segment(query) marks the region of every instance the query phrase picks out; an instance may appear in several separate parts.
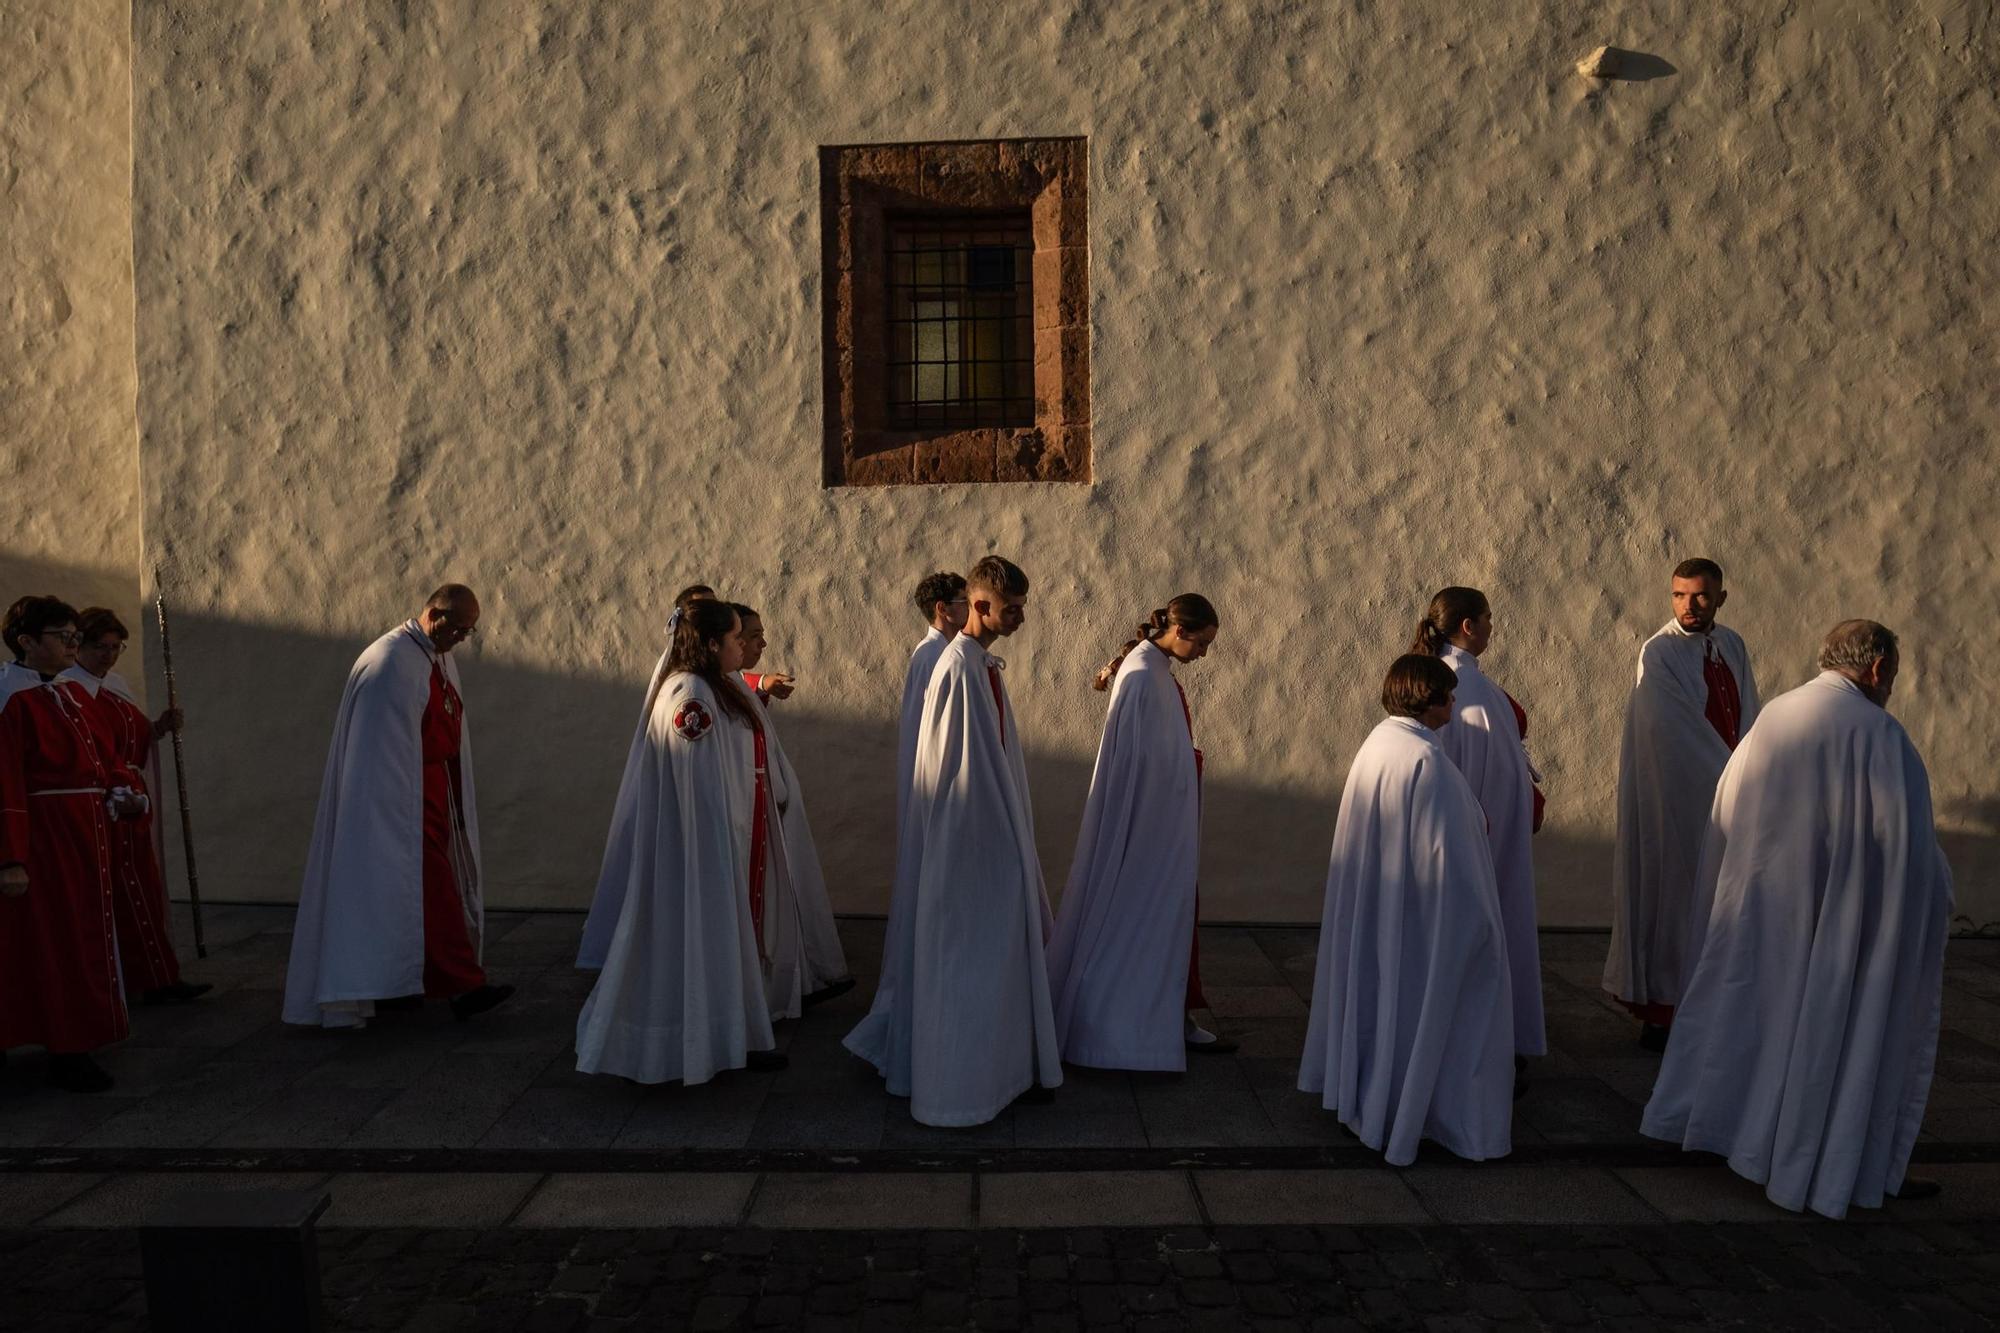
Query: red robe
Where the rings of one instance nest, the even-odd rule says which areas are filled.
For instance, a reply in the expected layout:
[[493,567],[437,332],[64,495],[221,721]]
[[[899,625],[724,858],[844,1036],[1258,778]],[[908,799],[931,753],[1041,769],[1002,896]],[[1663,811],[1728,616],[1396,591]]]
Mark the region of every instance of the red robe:
[[[1191,932],[1190,959],[1184,1005],[1187,1010],[1206,1009],[1208,1005],[1200,980],[1198,931],[1199,927],[1199,897],[1197,888],[1195,903],[1195,923]],[[1193,735],[1191,713],[1184,690],[1176,679],[1175,683],[1191,739]],[[1203,752],[1197,747],[1194,751],[1198,790],[1202,779],[1204,764]]]
[[118,975],[111,846],[114,828],[104,805],[107,787],[134,784],[132,775],[100,739],[85,711],[90,698],[78,684],[64,683],[16,692],[0,710],[0,864],[25,863],[31,880],[26,894],[0,897],[0,1049],[33,1044],[61,1054],[88,1052],[126,1037],[129,1025],[122,984]]
[[453,859],[453,848],[463,819],[459,793],[462,789],[460,758],[463,702],[437,662],[432,663],[430,695],[421,723],[423,811],[424,994],[438,998],[452,998],[484,985],[486,978],[471,940]]
[[135,705],[108,688],[100,687],[93,696],[85,689],[87,713],[105,745],[131,775],[133,789],[148,796],[154,808],[142,817],[118,820],[111,825],[111,867],[115,924],[126,986],[143,992],[173,985],[180,980],[179,964],[172,943],[168,900],[154,832],[161,797],[147,789],[143,776],[153,749],[152,721]]

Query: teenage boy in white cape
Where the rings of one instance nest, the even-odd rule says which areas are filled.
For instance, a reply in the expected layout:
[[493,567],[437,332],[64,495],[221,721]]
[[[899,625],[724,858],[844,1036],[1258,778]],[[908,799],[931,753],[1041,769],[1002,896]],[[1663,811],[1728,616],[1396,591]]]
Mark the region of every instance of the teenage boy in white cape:
[[1392,1165],[1410,1165],[1422,1139],[1432,1139],[1462,1157],[1479,1161],[1510,1152],[1515,1050],[1505,929],[1485,826],[1487,817],[1458,766],[1445,755],[1437,734],[1459,724],[1452,715],[1456,674],[1435,656],[1415,652],[1397,659],[1385,679],[1381,703],[1390,716],[1377,725],[1352,762],[1339,807],[1324,902],[1315,986],[1298,1087],[1320,1095],[1323,1106]]
[[[1017,1098],[1047,1100],[1062,1079],[1047,978],[1045,947],[1052,921],[1036,850],[1024,760],[1000,660],[988,647],[1024,624],[1029,582],[1018,566],[1000,556],[986,556],[967,573],[969,610],[964,630],[941,653],[926,691],[910,798],[909,831],[901,852],[917,857],[911,894],[895,907],[912,921],[891,920],[885,947],[901,953],[883,967],[906,980],[889,1000],[896,1013],[886,1021],[910,1033],[906,1064],[893,1049],[875,1062],[892,1095],[910,1096],[912,1116],[922,1123],[953,1128],[989,1122]],[[849,1036],[849,1048],[865,1054],[877,1045],[858,1032]]]
[[435,590],[419,615],[381,637],[360,656],[350,673],[335,724],[301,893],[286,982],[283,1017],[288,1023],[358,1028],[381,1007],[413,1007],[426,997],[447,997],[460,1020],[485,1012],[513,995],[513,986],[490,984],[480,962],[483,910],[476,804],[469,731],[451,651],[476,633],[481,607],[470,587],[449,583]]
[[1669,584],[1674,618],[1644,643],[1628,703],[1620,757],[1611,936],[1602,986],[1641,1022],[1640,1045],[1663,1051],[1693,958],[1686,951],[1686,937],[1702,843],[1718,777],[1759,711],[1758,693],[1743,638],[1715,620],[1727,597],[1720,565],[1703,557],[1676,565]]
[[897,1001],[904,984],[903,963],[911,956],[915,914],[908,909],[920,860],[912,846],[912,827],[908,817],[924,701],[938,658],[965,625],[969,609],[965,577],[942,570],[925,576],[917,585],[912,599],[927,628],[908,659],[900,703],[894,832],[896,856],[889,913],[878,985],[868,1015],[843,1040],[848,1049],[885,1072],[900,1071],[889,1086],[907,1096],[906,1072],[909,1066],[911,1006]]
[[1935,1195],[1939,1183],[1906,1175],[1928,1097],[1938,1047],[1945,945],[1953,906],[1952,876],[1936,837],[1928,772],[1907,734],[1886,707],[1901,664],[1897,637],[1877,622],[1851,619],[1833,627],[1822,644],[1819,677],[1771,701],[1734,751],[1717,784],[1697,877],[1689,945],[1694,964],[1641,1128],[1644,1134],[1719,1155],[1781,1207],[1841,1218],[1849,1207]]

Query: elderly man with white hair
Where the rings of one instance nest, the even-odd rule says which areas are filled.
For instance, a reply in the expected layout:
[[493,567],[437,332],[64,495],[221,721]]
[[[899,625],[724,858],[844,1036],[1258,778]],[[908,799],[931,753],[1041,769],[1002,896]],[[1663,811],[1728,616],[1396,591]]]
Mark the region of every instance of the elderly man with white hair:
[[1927,1101],[1938,1041],[1944,948],[1952,904],[1951,876],[1935,835],[1928,773],[1905,731],[1885,709],[1901,663],[1896,635],[1873,621],[1849,620],[1834,627],[1822,646],[1819,677],[1771,702],[1733,753],[1719,780],[1703,847],[1688,949],[1695,962],[1642,1128],[1647,1135],[1726,1156],[1731,1167],[1783,1207],[1841,1218],[1849,1208],[1936,1194],[1938,1183],[1905,1176]]

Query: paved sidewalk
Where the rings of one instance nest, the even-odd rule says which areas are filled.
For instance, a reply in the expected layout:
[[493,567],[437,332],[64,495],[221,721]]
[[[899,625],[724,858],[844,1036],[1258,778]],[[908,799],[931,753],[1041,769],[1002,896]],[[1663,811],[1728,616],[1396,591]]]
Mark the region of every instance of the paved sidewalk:
[[[643,1153],[712,1168],[813,1165],[812,1158],[957,1154],[1016,1163],[1158,1165],[1191,1154],[1254,1165],[1317,1165],[1362,1151],[1294,1082],[1310,992],[1317,932],[1309,929],[1203,929],[1201,961],[1218,1025],[1242,1041],[1238,1056],[1193,1059],[1183,1078],[1073,1070],[1052,1105],[1017,1107],[977,1130],[922,1127],[839,1042],[868,1005],[880,953],[880,922],[844,921],[843,936],[861,985],[847,996],[779,1029],[792,1066],[779,1074],[729,1074],[698,1088],[643,1088],[573,1070],[573,1025],[592,978],[571,968],[581,915],[494,914],[487,955],[491,973],[522,988],[508,1006],[467,1024],[454,1023],[441,1005],[381,1018],[362,1032],[331,1033],[286,1027],[278,1019],[291,916],[286,908],[222,908],[210,914],[211,958],[187,963],[190,975],[217,983],[215,994],[188,1007],[137,1010],[133,1037],[105,1057],[119,1084],[109,1096],[77,1097],[42,1087],[39,1055],[15,1056],[0,1082],[0,1158],[16,1164],[40,1149],[107,1166],[205,1150],[242,1162],[266,1159],[334,1170],[423,1154],[452,1168],[501,1166],[494,1156],[542,1154],[534,1169],[561,1169],[595,1153],[594,1165],[640,1165]],[[1636,1026],[1597,990],[1603,935],[1551,933],[1542,938],[1551,1056],[1536,1063],[1531,1090],[1516,1106],[1516,1161],[1628,1160],[1658,1153],[1636,1130],[1659,1060],[1636,1046]],[[1924,1133],[1924,1151],[1985,1157],[2000,1143],[2000,940],[1959,940],[1950,947],[1941,1054]]]

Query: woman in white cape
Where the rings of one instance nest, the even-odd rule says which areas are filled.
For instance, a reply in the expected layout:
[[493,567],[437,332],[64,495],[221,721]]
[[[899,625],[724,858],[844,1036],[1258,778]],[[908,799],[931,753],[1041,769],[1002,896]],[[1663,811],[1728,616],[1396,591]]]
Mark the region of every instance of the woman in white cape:
[[1419,625],[1410,652],[1435,656],[1454,672],[1458,682],[1450,725],[1437,734],[1437,742],[1458,767],[1483,810],[1508,947],[1515,1051],[1521,1057],[1546,1055],[1531,836],[1534,830],[1535,776],[1527,756],[1515,702],[1478,664],[1491,643],[1494,621],[1488,598],[1476,589],[1449,586],[1437,592]]
[[1396,659],[1384,684],[1382,705],[1391,714],[1372,731],[1350,768],[1339,811],[1324,902],[1313,1002],[1298,1084],[1393,1166],[1412,1163],[1421,1139],[1431,1139],[1463,1158],[1482,1160],[1510,1152],[1514,1046],[1505,937],[1481,806],[1433,734],[1451,719],[1455,674],[1434,656],[1412,654]]
[[675,613],[671,647],[652,679],[642,730],[626,769],[586,939],[585,965],[606,920],[612,923],[601,957],[602,970],[577,1023],[578,1070],[621,1075],[636,1082],[698,1084],[727,1069],[781,1069],[766,1000],[758,899],[750,890],[770,851],[753,843],[759,798],[770,799],[756,769],[762,736],[759,716],[730,675],[741,667],[740,622],[728,603],[697,599]]
[[1200,1000],[1192,953],[1200,840],[1200,753],[1192,744],[1191,715],[1171,666],[1203,658],[1218,633],[1218,616],[1206,598],[1184,593],[1153,614],[1093,682],[1112,695],[1073,862],[1048,955],[1057,1034],[1065,1061],[1095,1068],[1184,1071],[1189,1049],[1221,1053],[1235,1047],[1196,1027],[1191,1012]]

